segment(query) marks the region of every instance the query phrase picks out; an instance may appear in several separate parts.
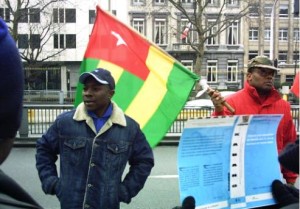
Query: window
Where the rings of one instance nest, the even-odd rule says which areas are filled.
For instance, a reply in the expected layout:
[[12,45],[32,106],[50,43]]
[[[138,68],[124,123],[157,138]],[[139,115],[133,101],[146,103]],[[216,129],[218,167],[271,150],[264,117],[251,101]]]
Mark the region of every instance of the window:
[[238,61],[236,60],[229,60],[227,64],[227,81],[230,82],[237,82],[238,72]]
[[141,18],[134,18],[132,22],[132,27],[140,33],[144,35],[145,35],[145,20]]
[[155,19],[154,28],[155,26],[154,31],[154,42],[159,45],[167,44],[166,43],[167,34],[166,27],[166,20],[164,19]]
[[279,41],[287,41],[288,39],[288,29],[279,29]]
[[18,48],[23,49],[27,49],[29,46],[28,38],[28,34],[19,34],[18,37]]
[[271,34],[270,28],[266,28],[264,32],[264,40],[266,40],[266,41],[270,40]]
[[208,6],[213,6],[214,4],[214,6],[218,5],[218,0],[206,0]]
[[252,17],[258,17],[259,15],[259,6],[255,4],[256,5],[252,4],[254,5],[249,5],[249,16]]
[[217,82],[217,61],[213,60],[210,61],[210,59],[207,64],[207,81],[210,82]]
[[[180,33],[184,33],[183,32],[187,27],[189,28],[188,35],[189,40],[191,43],[195,43],[199,42],[197,41],[198,39],[197,32],[193,30],[193,25],[186,19],[181,19],[181,30],[182,32]],[[180,42],[184,43],[188,43],[187,40],[187,38],[184,38],[180,40],[182,41]]]
[[271,17],[272,9],[273,5],[271,4],[265,4],[264,9],[264,16],[267,17]]
[[39,68],[31,69],[26,68],[24,72],[25,80],[25,90],[60,90],[61,88],[61,72],[60,68]]
[[30,41],[29,39],[30,43],[30,48],[33,49],[40,48],[40,34],[31,34],[30,37]]
[[76,23],[76,9],[68,9],[54,8],[53,11],[53,22],[56,23]]
[[264,56],[270,57],[270,51],[266,51],[268,50],[264,51]]
[[74,9],[65,9],[65,17],[66,23],[76,23],[76,10]]
[[208,20],[208,25],[211,27],[208,33],[207,45],[214,45],[218,44],[218,36],[212,36],[217,33],[218,27],[217,25],[212,25],[216,23],[216,20]]
[[300,39],[300,35],[299,28],[294,28],[294,36],[293,36],[295,41],[299,41]]
[[95,10],[89,10],[89,24],[94,24],[96,16],[96,14]]
[[295,76],[293,75],[286,75],[285,83],[286,82],[292,84],[294,82]]
[[[181,60],[181,63],[192,72],[194,72],[193,64],[193,60]],[[193,88],[194,91],[196,88],[196,84]]]
[[53,22],[56,23],[64,23],[64,11],[65,10],[61,9],[54,8],[53,11]]
[[258,33],[258,28],[250,28],[249,33],[249,39],[250,41],[257,40],[258,40],[258,35],[259,31]]
[[30,34],[32,35],[24,34],[19,34],[18,37],[18,48],[23,49],[28,49],[30,47],[32,49],[40,48],[40,34]]
[[279,17],[288,17],[288,5],[280,5],[279,13]]
[[66,48],[76,48],[76,35],[74,34],[66,34]]
[[194,72],[193,65],[193,60],[182,60],[181,63],[192,72]]
[[278,56],[278,63],[282,63],[280,62],[286,63],[287,59],[287,51],[279,51]]
[[76,35],[74,34],[54,34],[54,49],[58,49],[71,48],[76,48]]
[[235,45],[239,43],[238,38],[239,40],[238,33],[238,22],[233,22],[227,29],[227,44],[231,45]]
[[192,1],[194,0],[181,0],[181,3],[189,3],[189,4],[194,2]]
[[132,0],[132,4],[135,5],[143,5],[146,3],[144,1],[146,0]]
[[154,3],[156,5],[161,5],[166,3],[166,0],[155,0]]
[[30,9],[20,9],[20,21],[18,22],[23,23],[40,23],[40,9],[38,8],[34,8]]
[[22,23],[28,23],[28,9],[20,9],[20,17],[19,22]]
[[299,17],[299,8],[300,10],[299,5],[299,0],[294,0],[294,9],[293,7],[294,11],[293,10],[294,17],[300,18]]
[[249,51],[249,60],[250,60],[255,57],[258,56],[258,51]]
[[[186,19],[182,19],[181,22],[181,42],[185,44],[189,42],[188,41],[187,39],[190,34],[189,35],[191,28],[191,23],[188,23],[190,22]],[[184,33],[186,34],[186,37],[182,37]],[[188,32],[183,32],[186,31]]]
[[32,8],[34,9],[29,9],[29,22],[32,23],[40,23],[40,9],[38,8]]
[[1,16],[3,20],[7,22],[11,21],[10,20],[10,13],[8,8],[0,8],[0,18]]
[[294,51],[293,54],[293,60],[298,60],[299,62],[300,58],[300,55],[299,51]]
[[238,4],[238,0],[228,0],[226,1],[227,5],[228,6],[237,6]]

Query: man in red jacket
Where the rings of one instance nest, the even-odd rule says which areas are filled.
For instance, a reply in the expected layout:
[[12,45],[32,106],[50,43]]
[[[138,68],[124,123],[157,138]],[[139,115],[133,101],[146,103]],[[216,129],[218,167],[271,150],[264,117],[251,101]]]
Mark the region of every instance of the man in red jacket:
[[[225,100],[218,91],[213,91],[207,92],[211,95],[211,99],[215,107],[214,116],[228,115],[261,114],[283,114],[283,118],[280,122],[277,132],[277,149],[279,154],[287,144],[295,141],[297,136],[294,124],[292,119],[290,105],[287,101],[283,100],[277,90],[275,89],[273,84],[276,73],[278,69],[274,67],[271,60],[264,56],[258,56],[249,61],[248,67],[247,78],[244,88],[234,94],[226,97],[226,102],[235,109],[234,113],[231,112],[223,105]],[[282,174],[288,184],[294,184],[298,175],[282,167]]]

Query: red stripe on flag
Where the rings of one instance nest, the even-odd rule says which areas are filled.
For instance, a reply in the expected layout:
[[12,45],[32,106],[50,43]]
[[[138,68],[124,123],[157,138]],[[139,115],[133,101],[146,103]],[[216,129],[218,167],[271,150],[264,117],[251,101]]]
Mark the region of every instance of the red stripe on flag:
[[297,73],[292,86],[291,88],[291,92],[293,92],[298,98],[299,96],[299,85],[300,85],[299,81],[300,77],[299,76],[299,72]]
[[146,79],[149,73],[149,70],[146,65],[146,60],[150,46],[148,41],[146,40],[136,32],[132,30],[111,15],[104,11],[97,5],[97,15],[87,49],[84,56],[86,58],[92,58],[105,60],[109,62],[113,63],[119,66],[143,80],[147,80]]

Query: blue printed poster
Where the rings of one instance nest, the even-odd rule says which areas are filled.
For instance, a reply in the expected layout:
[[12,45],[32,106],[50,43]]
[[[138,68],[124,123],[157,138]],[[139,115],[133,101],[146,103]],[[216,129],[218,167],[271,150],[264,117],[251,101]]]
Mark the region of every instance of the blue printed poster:
[[196,209],[217,208],[253,208],[275,204],[271,191],[271,185],[274,179],[282,180],[279,163],[277,158],[276,133],[282,115],[243,115],[241,116],[232,116],[201,119],[192,119],[188,121],[183,131],[178,148],[178,168],[180,196],[181,200],[190,195],[194,197],[196,201]]

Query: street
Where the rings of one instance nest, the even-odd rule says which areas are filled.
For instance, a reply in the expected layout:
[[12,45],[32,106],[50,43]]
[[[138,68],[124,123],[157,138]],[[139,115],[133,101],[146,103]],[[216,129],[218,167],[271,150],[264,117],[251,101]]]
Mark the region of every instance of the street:
[[[175,206],[180,205],[179,200],[179,194],[177,170],[177,146],[159,146],[154,148],[155,164],[150,177],[147,181],[144,188],[132,201],[129,205],[125,204],[121,204],[121,209],[171,209]],[[6,160],[1,167],[3,171],[14,179],[40,203],[46,209],[59,209],[59,203],[55,196],[45,195],[42,190],[35,165],[35,148],[18,148],[14,147],[8,158]]]
[[[176,206],[180,206],[179,199],[179,189],[177,171],[177,146],[159,146],[154,149],[155,165],[149,178],[146,183],[144,188],[132,201],[129,205],[125,204],[121,204],[121,209],[171,209]],[[8,158],[1,167],[3,171],[14,179],[27,191],[46,209],[59,209],[59,203],[55,196],[45,195],[42,190],[35,165],[35,148],[14,147]],[[295,186],[299,188],[299,182],[298,180]]]

